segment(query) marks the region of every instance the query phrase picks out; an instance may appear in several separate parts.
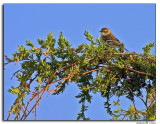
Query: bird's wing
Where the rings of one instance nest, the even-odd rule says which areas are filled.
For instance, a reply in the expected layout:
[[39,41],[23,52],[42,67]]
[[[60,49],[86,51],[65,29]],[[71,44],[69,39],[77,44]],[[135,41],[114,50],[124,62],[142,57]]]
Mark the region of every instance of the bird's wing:
[[110,32],[111,33],[107,35],[107,37],[108,41],[107,39],[108,44],[115,46],[118,46],[124,49],[129,52],[127,49],[125,49],[121,42]]
[[122,43],[111,33],[109,35],[110,38],[109,39],[113,40],[118,41],[119,45],[120,44]]

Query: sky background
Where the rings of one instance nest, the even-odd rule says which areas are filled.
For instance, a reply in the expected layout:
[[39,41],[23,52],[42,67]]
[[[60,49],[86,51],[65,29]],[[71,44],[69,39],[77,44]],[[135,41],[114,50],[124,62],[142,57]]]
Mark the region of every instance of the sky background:
[[[53,32],[54,37],[58,40],[59,35],[62,30],[65,38],[71,42],[73,48],[83,43],[91,43],[85,39],[84,33],[85,29],[89,31],[95,38],[100,37],[100,31],[102,27],[108,27],[111,31],[119,40],[124,42],[126,49],[132,52],[143,53],[142,47],[146,44],[151,42],[155,42],[155,4],[4,4],[4,55],[11,57],[13,52],[17,51],[18,45],[24,45],[26,42],[26,40],[31,40],[37,47],[37,39],[40,38],[45,39],[50,32]],[[56,96],[50,95],[47,99],[47,93],[43,98],[40,103],[37,110],[37,120],[75,120],[81,108],[81,104],[78,103],[79,99],[75,98],[75,97],[80,91],[74,82],[68,85],[65,90],[63,94]],[[6,70],[4,72],[4,119],[6,119],[8,115],[8,111],[16,98],[17,97],[7,92],[9,88],[17,83],[16,78],[10,79],[15,71],[21,67],[18,63],[15,67],[14,63],[6,66]],[[104,105],[105,99],[101,98],[99,94],[94,95],[86,113],[86,117],[90,117],[92,121],[93,120],[109,120],[110,116],[106,112]],[[121,98],[121,103],[122,107],[129,108],[130,103],[125,97]],[[136,105],[138,109],[143,108],[142,102],[137,99]],[[28,120],[34,119],[34,115],[31,114],[28,118]],[[155,49],[153,49],[151,53],[155,54]],[[113,96],[113,100],[115,100]]]

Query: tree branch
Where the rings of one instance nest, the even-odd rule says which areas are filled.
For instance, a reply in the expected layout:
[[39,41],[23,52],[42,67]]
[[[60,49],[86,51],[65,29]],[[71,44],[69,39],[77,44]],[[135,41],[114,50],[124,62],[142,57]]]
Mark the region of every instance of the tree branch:
[[145,75],[151,76],[155,78],[155,76],[151,74],[146,73],[135,70],[127,67],[124,67],[124,69],[130,70],[135,72],[138,73]]
[[145,58],[149,59],[151,61],[155,61],[150,58],[143,55],[139,54],[135,52],[133,53],[108,53],[105,55],[137,55],[142,57]]

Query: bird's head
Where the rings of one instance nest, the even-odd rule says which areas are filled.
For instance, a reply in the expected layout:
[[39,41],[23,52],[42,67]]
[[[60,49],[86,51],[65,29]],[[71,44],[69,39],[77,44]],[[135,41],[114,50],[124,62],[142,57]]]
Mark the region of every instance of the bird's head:
[[101,36],[105,36],[109,34],[110,34],[110,30],[107,28],[102,28],[100,32],[101,32]]

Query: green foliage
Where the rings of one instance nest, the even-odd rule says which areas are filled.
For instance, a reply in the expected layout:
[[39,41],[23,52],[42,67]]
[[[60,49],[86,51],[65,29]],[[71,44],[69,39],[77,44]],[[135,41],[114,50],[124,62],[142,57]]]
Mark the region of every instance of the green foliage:
[[94,38],[89,32],[85,30],[84,36],[85,35],[87,40],[91,41],[92,44],[96,44],[95,43],[93,39]]
[[79,119],[86,120],[90,120],[89,116],[87,119],[84,114],[84,113],[87,109],[88,106],[85,106],[83,103],[82,106],[81,111],[78,115],[77,120],[81,120]]
[[34,44],[30,41],[25,41],[27,42],[26,45],[28,46],[32,46],[30,47],[34,48]]
[[[5,56],[6,61],[5,65],[13,62],[16,64],[21,61],[21,69],[17,71],[13,74],[17,79],[19,83],[18,83],[17,87],[13,86],[8,91],[14,95],[17,95],[17,98],[9,111],[9,116],[14,113],[15,117],[14,120],[25,120],[31,111],[36,112],[35,110],[43,96],[44,92],[48,92],[48,96],[51,92],[52,95],[58,95],[64,92],[69,82],[70,83],[75,82],[81,91],[81,92],[75,97],[79,99],[79,103],[82,105],[81,110],[78,114],[77,120],[89,120],[90,118],[85,116],[85,111],[87,111],[88,106],[86,106],[86,102],[91,103],[92,98],[91,93],[100,93],[102,97],[106,98],[106,101],[104,102],[104,106],[108,114],[110,114],[113,118],[110,120],[139,120],[143,119],[148,120],[155,120],[155,110],[156,106],[155,101],[155,96],[156,78],[155,80],[156,70],[155,72],[156,66],[155,62],[157,57],[149,52],[154,45],[154,43],[150,43],[143,48],[144,52],[143,54],[139,54],[134,52],[128,53],[124,53],[124,50],[120,48],[111,48],[107,46],[107,42],[102,42],[99,37],[94,41],[94,37],[86,30],[84,34],[87,40],[92,42],[89,44],[81,44],[76,48],[72,48],[68,40],[64,37],[62,32],[60,33],[59,38],[57,43],[57,47],[55,47],[56,41],[51,31],[45,40],[38,38],[37,42],[40,46],[39,48],[35,48],[34,44],[30,41],[26,41],[26,45],[32,47],[28,49],[23,45],[18,47],[18,51],[14,53],[11,58]],[[133,102],[128,108],[122,109],[119,103],[121,95],[122,96]],[[147,108],[144,110],[137,110],[135,104],[135,97],[138,97]],[[112,104],[110,100],[113,95],[119,98]],[[27,95],[32,95],[26,104],[24,100]],[[35,105],[29,108],[30,102],[35,99]],[[147,93],[145,98],[143,95],[142,89],[145,89]],[[112,110],[112,106],[117,106],[118,109]]]
[[70,45],[68,40],[65,40],[67,39],[63,37],[63,33],[61,31],[59,38],[59,43],[58,41],[59,48],[64,49],[64,48],[68,48],[72,45]]
[[150,44],[146,44],[146,46],[142,48],[144,51],[144,55],[147,56],[152,55],[150,52],[151,48],[153,48],[155,44],[156,43],[148,43]]

